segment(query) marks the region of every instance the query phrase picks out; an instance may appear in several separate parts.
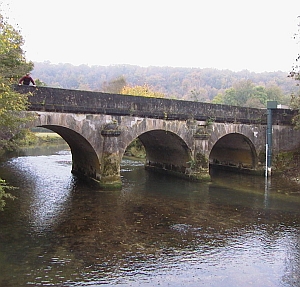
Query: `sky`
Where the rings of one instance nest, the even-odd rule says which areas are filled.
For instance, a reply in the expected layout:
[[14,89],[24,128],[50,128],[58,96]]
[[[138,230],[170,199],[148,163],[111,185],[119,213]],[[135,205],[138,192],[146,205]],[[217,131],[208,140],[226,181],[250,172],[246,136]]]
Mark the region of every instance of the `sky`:
[[257,72],[290,71],[300,50],[299,43],[292,37],[297,31],[300,20],[300,0],[294,0],[140,0],[86,0],[82,1],[58,0],[47,1],[37,0],[24,1],[18,0],[0,0],[1,13],[8,18],[8,22],[19,30],[25,41],[23,48],[26,53],[26,59],[34,62],[69,63],[76,65],[99,65],[104,66],[125,64],[143,66],[160,66],[228,69],[234,71],[247,70]]

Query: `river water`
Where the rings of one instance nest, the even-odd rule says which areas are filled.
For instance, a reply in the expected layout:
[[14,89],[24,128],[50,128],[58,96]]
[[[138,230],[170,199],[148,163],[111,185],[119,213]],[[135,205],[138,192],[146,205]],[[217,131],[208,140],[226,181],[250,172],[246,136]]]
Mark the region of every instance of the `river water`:
[[0,213],[0,287],[37,286],[230,286],[300,286],[300,199],[298,188],[274,179],[266,183],[264,178],[221,173],[213,174],[211,183],[195,183],[145,171],[140,161],[123,160],[121,170],[123,186],[121,191],[103,192],[79,183],[71,173],[71,155],[69,150],[60,148],[56,149],[25,151],[0,163],[0,177],[19,188],[10,192],[17,197],[14,201],[8,200],[5,210]]

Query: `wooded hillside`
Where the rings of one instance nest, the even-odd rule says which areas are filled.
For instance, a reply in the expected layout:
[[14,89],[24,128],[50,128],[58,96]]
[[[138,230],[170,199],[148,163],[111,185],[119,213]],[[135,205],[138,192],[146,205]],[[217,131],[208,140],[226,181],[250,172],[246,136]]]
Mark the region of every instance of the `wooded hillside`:
[[202,69],[198,68],[151,67],[143,67],[128,65],[104,66],[88,66],[86,65],[74,66],[70,64],[52,64],[49,62],[40,63],[36,62],[32,74],[34,78],[46,83],[47,86],[71,89],[75,89],[108,92],[107,88],[110,83],[118,79],[122,79],[128,86],[140,86],[147,84],[152,90],[163,93],[168,98],[172,98],[197,101],[210,102],[218,95],[224,95],[226,91],[243,80],[256,86],[280,90],[281,96],[279,102],[282,104],[289,104],[290,96],[297,89],[294,80],[288,77],[287,73],[279,71],[275,72],[256,73],[245,70],[237,72],[226,70],[220,70],[209,68]]

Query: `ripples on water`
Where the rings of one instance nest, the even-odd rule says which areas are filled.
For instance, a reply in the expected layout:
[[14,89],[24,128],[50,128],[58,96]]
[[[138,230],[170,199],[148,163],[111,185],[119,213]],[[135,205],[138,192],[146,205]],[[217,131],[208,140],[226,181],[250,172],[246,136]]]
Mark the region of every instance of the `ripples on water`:
[[121,170],[123,185],[122,191],[106,192],[96,191],[78,182],[71,174],[71,156],[68,150],[45,156],[22,156],[8,160],[0,165],[1,176],[11,184],[20,188],[12,192],[18,197],[14,202],[9,201],[7,207],[0,217],[0,286],[132,286],[300,286],[300,250],[299,197],[287,195],[281,190],[285,188],[274,182],[266,192],[264,179],[230,175],[215,177],[212,183],[200,184],[145,172],[142,162],[123,160]]

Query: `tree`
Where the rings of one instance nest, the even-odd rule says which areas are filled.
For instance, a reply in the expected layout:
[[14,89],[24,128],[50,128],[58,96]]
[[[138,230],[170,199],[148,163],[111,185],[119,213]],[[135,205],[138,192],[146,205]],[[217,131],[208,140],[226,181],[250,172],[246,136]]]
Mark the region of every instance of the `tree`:
[[234,88],[230,88],[225,90],[225,94],[223,98],[223,103],[229,105],[236,105],[234,106],[238,105],[238,101],[237,94],[236,90]]
[[250,80],[241,80],[233,85],[233,86],[236,91],[236,95],[237,105],[240,106],[245,106],[245,105],[250,98],[253,97],[254,91],[254,83]]
[[8,190],[14,189],[14,187],[8,186],[5,180],[0,179],[0,211],[3,211],[3,207],[4,207],[6,203],[4,199],[5,198],[9,198],[14,199],[14,196],[13,196],[9,193],[5,191]]
[[[5,21],[2,15],[0,13],[0,150],[7,144],[8,140],[16,134],[19,128],[21,123],[25,121],[26,119],[19,116],[19,112],[27,109],[28,99],[26,95],[22,95],[16,92],[11,88],[11,84],[24,74],[31,71],[33,67],[33,63],[31,62],[27,63],[22,48],[24,42],[22,37],[16,29],[15,29]],[[5,203],[4,198],[12,198],[12,196],[5,191],[13,187],[8,186],[4,180],[0,178],[0,210],[2,210]]]
[[0,73],[1,77],[5,79],[9,83],[16,80],[28,72],[32,70],[34,66],[32,62],[26,62],[24,53],[22,49],[24,42],[23,38],[18,31],[9,24],[0,13]]
[[35,79],[35,82],[36,86],[43,87],[47,86],[47,84],[39,79]]
[[[293,118],[293,121],[297,129],[300,129],[300,94],[299,89],[298,92],[295,94],[294,92],[291,96],[291,108],[298,111],[297,115]],[[300,68],[298,63],[300,60],[300,50],[295,60],[295,65],[293,66],[289,76],[290,77],[294,78],[297,82],[297,86],[299,86],[300,78]],[[299,20],[298,29],[296,33],[295,32],[294,38],[297,42],[298,46],[300,42],[300,22]],[[300,17],[299,15],[298,18]]]
[[121,94],[136,96],[141,96],[159,98],[164,98],[164,94],[162,93],[153,91],[147,84],[142,85],[144,86],[136,86],[132,87],[128,86],[123,87]]
[[[300,79],[300,68],[299,64],[300,58],[300,50],[295,60],[295,64],[293,65],[292,70],[290,73],[290,77],[294,77],[295,79],[299,81]],[[298,28],[295,34],[294,35],[294,39],[296,40],[296,44],[300,45],[300,22],[299,20],[298,27]],[[297,17],[300,19],[300,16]]]
[[33,66],[32,62],[27,63],[22,48],[24,42],[22,37],[17,30],[16,30],[4,20],[3,16],[0,13],[0,140],[0,148],[3,148],[8,139],[16,134],[21,123],[25,121],[26,119],[20,117],[18,112],[26,110],[28,103],[28,96],[19,94],[12,89],[11,86],[20,76],[32,70]]
[[121,76],[117,78],[107,83],[108,82],[104,82],[103,85],[103,91],[107,93],[120,94],[122,90],[126,85],[126,79],[122,76]]
[[268,95],[265,87],[261,86],[254,86],[252,90],[251,96],[247,101],[245,105],[247,107],[259,108],[263,108],[266,107],[267,99],[268,99]]
[[260,86],[255,86],[253,82],[249,80],[244,80],[236,83],[230,88],[225,90],[225,94],[218,94],[212,101],[212,103],[225,104],[229,105],[242,106],[254,108],[265,108],[266,106],[267,100],[275,100],[281,103],[284,99],[282,90],[277,86],[274,85],[267,87],[259,85]]
[[224,95],[222,93],[218,93],[212,100],[212,103],[215,104],[223,104],[224,102]]
[[194,101],[199,102],[206,102],[210,99],[208,99],[207,90],[203,88],[198,88],[200,89],[195,89],[191,90],[189,96],[188,94],[188,98],[190,98]]
[[267,99],[275,101],[280,102],[283,104],[288,104],[288,101],[285,101],[282,89],[278,86],[273,84],[266,86]]

